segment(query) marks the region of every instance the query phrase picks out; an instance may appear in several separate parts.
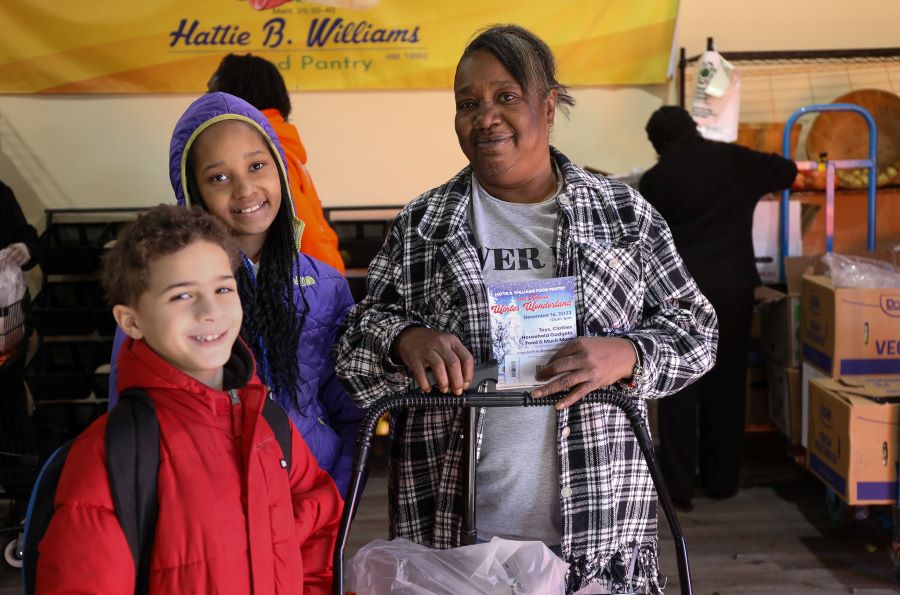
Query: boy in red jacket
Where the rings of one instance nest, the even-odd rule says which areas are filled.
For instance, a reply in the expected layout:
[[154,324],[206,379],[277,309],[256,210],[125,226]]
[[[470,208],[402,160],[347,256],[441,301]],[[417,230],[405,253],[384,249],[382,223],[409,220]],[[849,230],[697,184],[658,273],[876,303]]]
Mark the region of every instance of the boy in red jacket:
[[[291,468],[282,469],[282,450],[262,413],[267,391],[257,378],[251,352],[238,336],[243,316],[233,273],[238,263],[235,244],[221,223],[201,211],[162,205],[148,211],[124,229],[104,262],[103,279],[117,323],[129,336],[119,355],[118,391],[137,387],[147,392],[159,419],[158,520],[150,560],[149,593],[330,593],[331,559],[342,504],[334,483],[318,465],[295,428],[291,424]],[[73,445],[58,484],[52,521],[39,547],[36,587],[38,592],[133,593],[136,585],[134,562],[113,505],[107,474],[104,437],[107,417],[103,415]]]

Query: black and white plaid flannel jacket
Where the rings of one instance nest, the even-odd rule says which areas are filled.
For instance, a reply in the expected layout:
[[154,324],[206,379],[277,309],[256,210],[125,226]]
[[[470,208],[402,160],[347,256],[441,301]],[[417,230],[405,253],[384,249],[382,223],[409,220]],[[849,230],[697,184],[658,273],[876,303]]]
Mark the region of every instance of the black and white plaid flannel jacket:
[[[643,380],[630,391],[646,414],[644,399],[671,395],[703,375],[714,363],[718,335],[716,314],[682,264],[665,221],[635,190],[621,183],[587,173],[550,148],[565,178],[556,237],[558,275],[576,277],[580,334],[587,336],[624,336],[637,343],[644,370]],[[413,381],[402,364],[391,360],[390,349],[395,338],[408,326],[419,325],[455,334],[479,362],[491,358],[488,300],[473,236],[467,221],[472,172],[468,166],[449,182],[416,198],[399,213],[383,246],[368,268],[368,295],[350,312],[335,349],[338,374],[360,405],[367,406],[386,394],[407,390]],[[614,406],[578,404],[558,413],[558,440],[564,556],[571,564],[570,587],[598,580],[618,590],[630,559],[636,555],[635,582],[659,592],[656,493],[627,418]],[[391,535],[439,548],[460,546],[463,508],[463,433],[461,412],[413,409],[391,415],[390,501]]]

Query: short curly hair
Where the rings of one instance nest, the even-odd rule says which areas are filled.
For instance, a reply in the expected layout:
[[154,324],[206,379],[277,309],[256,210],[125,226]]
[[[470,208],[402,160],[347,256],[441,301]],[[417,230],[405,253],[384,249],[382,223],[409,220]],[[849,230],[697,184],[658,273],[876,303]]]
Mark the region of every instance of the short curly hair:
[[233,270],[239,266],[240,260],[238,248],[227,228],[219,221],[198,207],[181,207],[161,204],[144,212],[121,229],[116,241],[104,257],[101,272],[101,282],[110,305],[120,305],[135,306],[149,285],[150,266],[155,260],[173,254],[198,241],[206,241],[220,246],[227,253]]

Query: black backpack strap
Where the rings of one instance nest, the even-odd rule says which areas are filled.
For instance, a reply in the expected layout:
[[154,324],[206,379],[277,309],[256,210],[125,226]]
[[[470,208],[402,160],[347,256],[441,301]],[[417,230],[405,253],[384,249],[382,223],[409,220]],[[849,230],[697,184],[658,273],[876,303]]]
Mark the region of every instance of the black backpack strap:
[[292,450],[291,433],[291,422],[285,410],[277,403],[270,399],[265,399],[265,403],[263,409],[262,414],[272,429],[282,451],[283,459],[285,463],[283,467],[289,472],[291,468],[291,454]]
[[153,545],[158,514],[157,480],[159,467],[159,426],[154,407],[146,392],[140,389],[128,389],[121,394],[119,403],[110,411],[106,432],[107,469],[115,509],[133,557],[136,570],[135,593],[142,594],[148,592],[150,555]]
[[46,533],[54,512],[54,503],[57,486],[68,455],[74,441],[74,439],[67,442],[56,450],[44,464],[35,482],[28,506],[24,539],[23,564],[23,583],[25,595],[33,595],[35,591],[35,583],[38,554],[38,545]]

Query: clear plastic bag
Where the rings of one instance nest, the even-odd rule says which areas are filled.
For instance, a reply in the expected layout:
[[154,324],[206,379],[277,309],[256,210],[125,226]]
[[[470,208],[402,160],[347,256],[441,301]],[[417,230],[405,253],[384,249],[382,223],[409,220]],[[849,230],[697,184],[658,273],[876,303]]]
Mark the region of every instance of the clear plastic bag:
[[900,287],[900,271],[890,263],[863,257],[826,253],[821,260],[828,266],[833,287],[852,288],[889,288]]
[[543,543],[535,541],[512,541],[495,537],[490,542],[444,550],[431,549],[403,539],[373,541],[361,548],[348,565],[348,587],[359,594],[456,595],[463,593],[477,595],[552,595],[564,593],[567,564],[548,549]]

